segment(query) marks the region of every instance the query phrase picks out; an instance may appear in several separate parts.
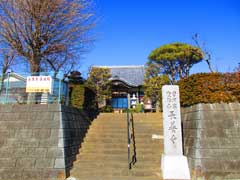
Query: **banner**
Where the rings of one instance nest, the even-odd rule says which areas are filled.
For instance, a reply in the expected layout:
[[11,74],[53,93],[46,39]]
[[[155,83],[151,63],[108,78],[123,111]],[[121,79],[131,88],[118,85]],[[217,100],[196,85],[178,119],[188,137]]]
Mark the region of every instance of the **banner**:
[[52,77],[50,76],[28,76],[27,79],[26,88],[26,92],[30,93],[34,92],[51,93],[52,93]]

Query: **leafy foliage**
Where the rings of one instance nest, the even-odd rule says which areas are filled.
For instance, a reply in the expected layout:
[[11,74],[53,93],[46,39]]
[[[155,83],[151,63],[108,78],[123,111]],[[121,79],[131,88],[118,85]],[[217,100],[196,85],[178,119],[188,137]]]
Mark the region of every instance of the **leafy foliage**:
[[89,117],[91,117],[95,115],[98,111],[96,95],[92,90],[85,86],[85,84],[72,84],[70,88],[71,88],[70,95],[70,105],[77,108],[81,110],[83,110],[88,113]]
[[160,65],[153,61],[149,61],[146,63],[145,70],[145,79],[149,79],[155,77],[156,77],[162,74],[162,70],[161,72],[162,69]]
[[94,117],[98,112],[98,107],[97,100],[95,92],[94,92],[85,85],[84,97],[84,101],[83,106],[84,111],[88,112],[88,114],[91,118],[92,116]]
[[78,71],[71,71],[69,77],[68,75],[69,83],[72,84],[83,84],[84,82],[84,78],[82,77],[80,72]]
[[108,113],[109,113],[113,112],[113,108],[109,105],[104,106],[102,109],[101,107],[101,112]]
[[127,111],[131,113],[143,113],[144,112],[144,108],[143,104],[137,103],[135,108],[124,109],[123,112],[126,113]]
[[75,85],[71,85],[70,103],[70,105],[79,109],[83,109],[84,100],[85,88],[83,84],[73,84]]
[[159,65],[159,66],[162,70],[163,73],[169,75],[170,79],[172,83],[175,83],[177,79],[181,79],[185,77],[189,76],[190,68],[195,64],[203,60],[203,52],[198,48],[197,47],[182,43],[173,43],[171,44],[167,44],[160,47],[152,51],[149,56],[149,63],[153,62]]
[[227,103],[232,102],[240,102],[240,74],[238,73],[227,73],[223,74],[219,73],[201,73],[199,74],[195,74],[187,78],[185,78],[181,80],[177,83],[179,85],[180,89],[181,105],[184,106],[188,106],[193,105],[199,103],[219,103],[223,102]]
[[158,100],[159,104],[159,108],[161,109],[162,95],[162,86],[168,84],[170,84],[170,80],[167,75],[161,75],[163,76],[158,76],[147,79],[145,79],[144,86],[145,89],[144,90],[145,96],[150,99],[151,99],[152,103],[155,104],[156,104]]
[[111,98],[111,93],[110,80],[109,80],[111,76],[110,69],[108,68],[106,68],[92,67],[90,71],[90,73],[86,83],[87,87],[88,87],[94,91],[96,93],[99,105],[100,103],[101,105],[103,101],[108,100]]

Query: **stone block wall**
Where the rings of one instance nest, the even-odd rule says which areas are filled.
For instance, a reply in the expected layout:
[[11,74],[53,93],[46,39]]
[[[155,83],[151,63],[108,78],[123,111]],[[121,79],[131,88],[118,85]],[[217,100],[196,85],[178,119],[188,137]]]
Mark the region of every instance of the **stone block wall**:
[[228,104],[200,104],[190,107],[182,109],[183,134],[184,136],[184,154],[187,155],[192,172],[194,172],[193,176],[196,178],[198,176],[202,176],[210,180],[236,179],[240,179],[240,109],[240,104],[236,103],[232,103]]
[[84,114],[75,109],[59,105],[41,105],[0,105],[0,180],[63,180],[69,175],[69,171],[75,159],[86,131],[90,122]]

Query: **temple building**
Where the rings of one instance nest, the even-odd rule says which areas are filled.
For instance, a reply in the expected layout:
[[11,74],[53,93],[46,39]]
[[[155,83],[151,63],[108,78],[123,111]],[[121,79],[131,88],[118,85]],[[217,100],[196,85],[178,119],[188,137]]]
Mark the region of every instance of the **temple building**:
[[130,106],[134,108],[135,105],[141,102],[144,95],[143,88],[144,80],[144,76],[145,70],[143,65],[139,65],[141,66],[96,66],[94,67],[105,68],[109,68],[112,76],[111,75],[110,81],[111,79],[111,87],[112,93],[111,106],[115,109],[124,109],[128,107],[128,103],[130,100]]

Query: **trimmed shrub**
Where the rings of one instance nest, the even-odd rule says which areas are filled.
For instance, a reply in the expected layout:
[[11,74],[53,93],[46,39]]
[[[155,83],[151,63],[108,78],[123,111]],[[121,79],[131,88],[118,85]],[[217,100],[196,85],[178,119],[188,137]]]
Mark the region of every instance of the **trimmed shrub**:
[[70,88],[70,105],[79,109],[83,110],[87,112],[92,112],[90,113],[96,112],[98,111],[96,95],[94,92],[83,84],[72,84]]
[[83,84],[72,84],[70,88],[70,105],[79,109],[83,109],[84,100],[85,88]]
[[188,106],[193,105],[199,103],[220,103],[224,102],[226,103],[235,102],[239,102],[240,100],[240,75],[237,73],[224,73],[226,74],[218,73],[201,73],[199,74],[195,74],[181,80],[176,84],[178,84],[180,89],[180,93],[181,105],[184,106]]
[[84,111],[88,112],[90,115],[94,114],[94,117],[98,112],[98,106],[96,93],[89,88],[85,86],[84,96],[84,100],[83,107]]

